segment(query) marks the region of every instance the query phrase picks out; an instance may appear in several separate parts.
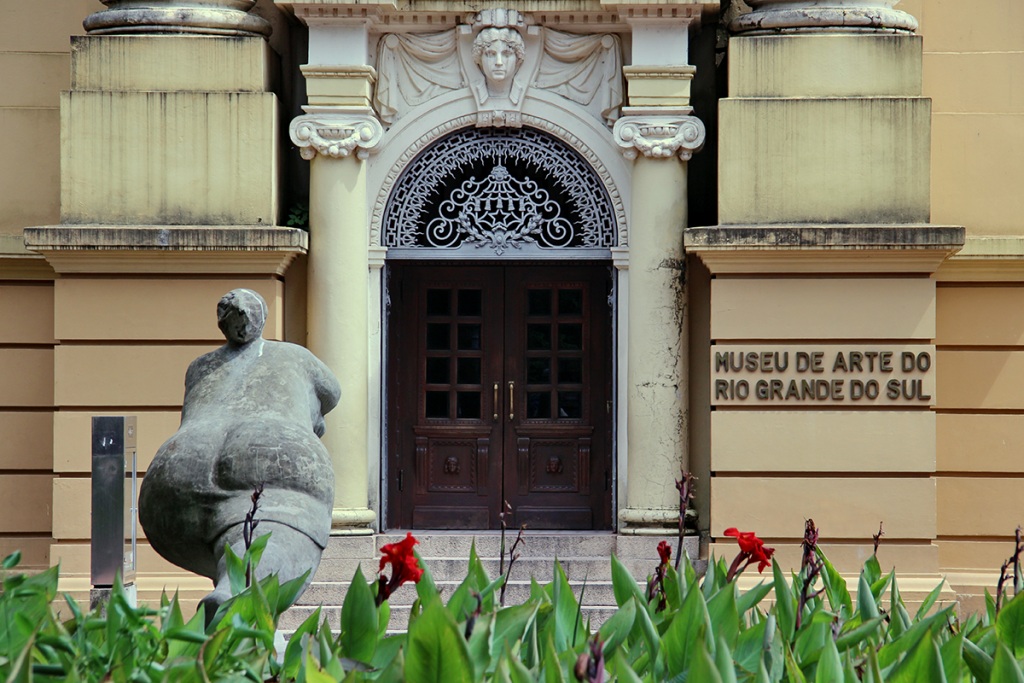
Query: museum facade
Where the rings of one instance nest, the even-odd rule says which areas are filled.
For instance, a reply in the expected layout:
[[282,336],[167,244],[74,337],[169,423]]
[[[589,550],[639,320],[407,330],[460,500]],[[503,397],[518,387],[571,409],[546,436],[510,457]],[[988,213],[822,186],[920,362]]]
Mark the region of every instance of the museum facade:
[[[690,522],[706,556],[730,526],[759,533],[793,565],[806,518],[814,518],[839,569],[856,572],[882,523],[884,560],[909,576],[903,592],[923,591],[948,576],[947,599],[975,600],[995,579],[1024,511],[1019,489],[1024,468],[1024,323],[1024,232],[1018,156],[1024,141],[1021,11],[1002,1],[1007,27],[983,33],[948,3],[847,2],[547,1],[478,5],[451,0],[414,2],[190,0],[75,2],[84,31],[27,11],[25,0],[2,0],[26,30],[0,56],[0,70],[18,76],[0,125],[18,161],[4,176],[0,250],[0,487],[6,499],[0,546],[23,549],[32,567],[61,562],[65,588],[88,589],[91,416],[136,415],[139,473],[178,425],[184,372],[191,359],[221,345],[214,307],[222,294],[240,286],[260,292],[269,307],[265,337],[304,344],[332,369],[342,386],[323,439],[337,472],[331,543],[343,544],[393,529],[485,531],[525,524],[528,529],[652,536],[673,534],[680,518],[676,480],[690,470],[699,482]],[[171,582],[204,591],[154,554],[141,540],[138,587],[146,596]]]

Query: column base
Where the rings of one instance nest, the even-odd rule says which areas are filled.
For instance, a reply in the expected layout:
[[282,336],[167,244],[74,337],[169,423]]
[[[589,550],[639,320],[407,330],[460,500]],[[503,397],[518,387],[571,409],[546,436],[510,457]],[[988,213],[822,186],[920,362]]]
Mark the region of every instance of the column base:
[[332,513],[332,523],[331,536],[351,536],[374,535],[374,530],[368,526],[376,522],[376,512],[367,508],[333,508]]
[[[620,526],[619,535],[635,535],[660,536],[678,534],[679,508],[626,508],[619,511],[619,520],[627,526]],[[691,530],[696,530],[697,512],[689,508],[686,512],[685,528]]]

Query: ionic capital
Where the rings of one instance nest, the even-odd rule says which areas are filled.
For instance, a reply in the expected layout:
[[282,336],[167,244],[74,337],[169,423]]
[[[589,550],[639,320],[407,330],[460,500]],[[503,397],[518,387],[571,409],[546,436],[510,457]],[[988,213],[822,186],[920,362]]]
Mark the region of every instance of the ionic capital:
[[694,152],[699,151],[703,146],[706,135],[705,127],[699,119],[692,116],[649,115],[645,116],[628,116],[618,119],[612,131],[616,142],[621,148],[626,159],[635,159],[640,152],[646,157],[667,158],[677,154],[681,160],[689,160]]
[[378,119],[372,115],[341,113],[318,113],[299,116],[292,121],[288,130],[293,143],[300,148],[301,157],[311,161],[318,153],[333,158],[347,157],[355,150],[355,156],[360,160],[366,160],[371,153],[376,151],[383,137],[384,131]]

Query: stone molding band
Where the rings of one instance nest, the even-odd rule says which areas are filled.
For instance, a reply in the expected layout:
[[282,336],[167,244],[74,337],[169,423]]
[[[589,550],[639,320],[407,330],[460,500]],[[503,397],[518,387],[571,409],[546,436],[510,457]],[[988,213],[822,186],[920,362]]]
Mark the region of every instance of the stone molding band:
[[703,147],[706,135],[705,127],[698,118],[691,116],[629,116],[621,118],[616,122],[613,131],[615,141],[627,159],[636,159],[639,154],[652,158],[667,158],[677,154],[681,160],[688,160]]
[[262,17],[247,13],[255,4],[254,0],[152,0],[141,2],[137,0],[104,0],[109,9],[92,14],[84,20],[83,26],[90,35],[175,34],[199,34],[229,36],[270,36],[272,29],[270,23]]
[[291,141],[300,148],[301,157],[310,161],[318,154],[333,158],[343,158],[349,156],[355,149],[355,156],[360,160],[366,160],[379,146],[385,132],[380,122],[374,116],[337,113],[324,113],[299,116],[292,121],[289,127]]
[[728,26],[732,32],[748,35],[756,35],[786,33],[843,33],[847,32],[872,33],[914,33],[918,27],[918,21],[910,14],[892,8],[893,2],[877,2],[872,6],[866,3],[853,4],[839,0],[824,3],[805,0],[752,0],[747,3],[755,7],[754,11],[736,17]]

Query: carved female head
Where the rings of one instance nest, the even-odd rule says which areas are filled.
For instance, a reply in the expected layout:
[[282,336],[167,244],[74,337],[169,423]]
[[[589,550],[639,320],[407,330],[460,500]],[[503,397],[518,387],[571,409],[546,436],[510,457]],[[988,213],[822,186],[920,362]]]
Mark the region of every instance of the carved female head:
[[519,32],[510,28],[497,28],[492,27],[482,30],[476,37],[473,44],[473,56],[475,63],[479,66],[490,83],[495,84],[501,84],[507,79],[513,76],[525,57],[525,44]]
[[248,289],[235,289],[223,296],[219,302],[217,308],[219,328],[225,336],[229,344],[236,346],[247,344],[261,337],[268,313],[266,302],[260,294]]

